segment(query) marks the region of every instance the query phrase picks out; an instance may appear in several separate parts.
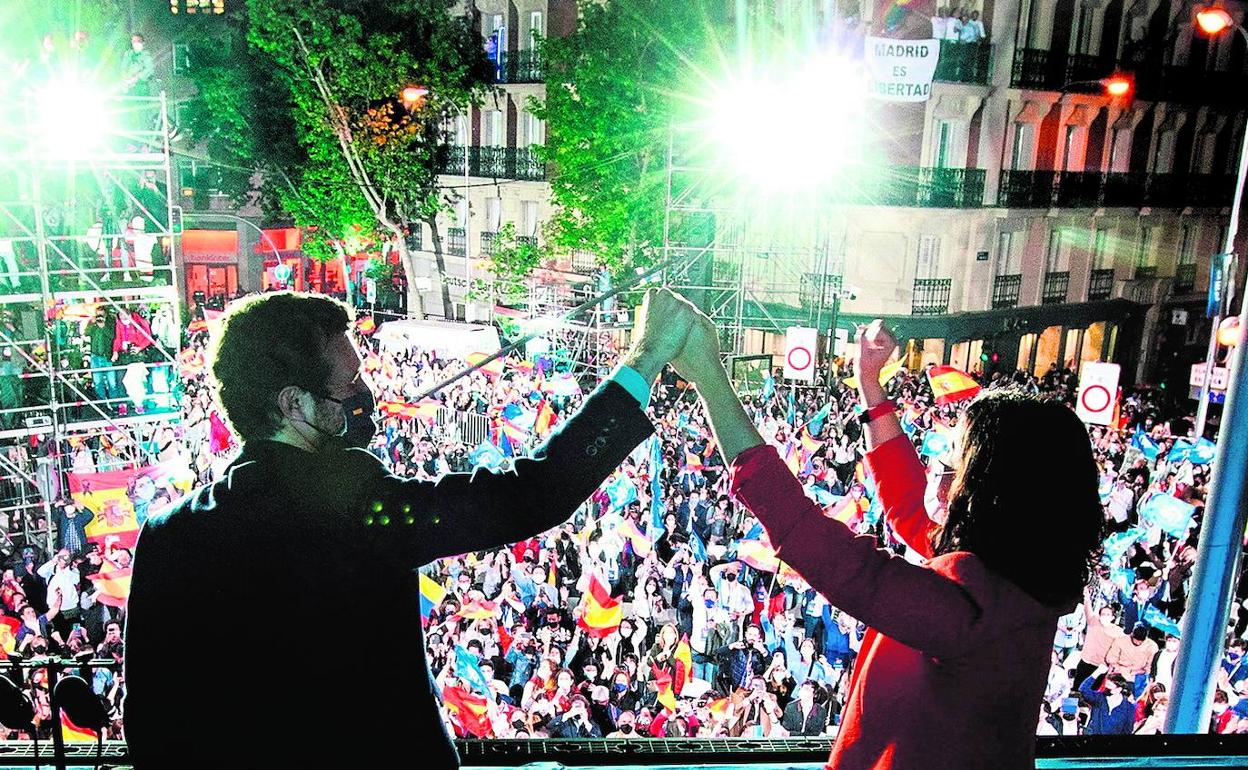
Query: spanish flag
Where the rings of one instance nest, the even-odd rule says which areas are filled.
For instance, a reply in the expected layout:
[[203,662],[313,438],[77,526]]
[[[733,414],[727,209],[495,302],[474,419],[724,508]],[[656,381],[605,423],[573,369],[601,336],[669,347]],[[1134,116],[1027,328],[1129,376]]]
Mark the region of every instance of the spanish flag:
[[118,567],[110,562],[106,561],[99,572],[90,576],[98,593],[96,599],[102,604],[117,608],[125,607],[130,589],[131,579],[131,569]]
[[447,590],[423,573],[419,576],[420,594],[420,609],[422,619],[428,620],[433,610],[437,608],[445,597]]
[[675,712],[676,707],[675,695],[673,691],[672,678],[670,674],[656,666],[652,666],[652,670],[654,675],[656,688],[658,692],[657,700],[666,710]]
[[577,625],[592,637],[605,638],[618,629],[623,619],[623,608],[620,600],[613,598],[609,590],[597,574],[591,574],[587,591],[582,603],[583,611]]
[[685,454],[684,470],[689,471],[701,471],[704,467],[703,459],[693,452],[686,449]]
[[737,548],[737,559],[753,568],[768,572],[776,572],[779,567],[779,559],[776,553],[764,536],[764,539],[750,539],[739,541]]
[[951,366],[933,366],[928,371],[929,382],[935,397],[936,405],[946,405],[972,398],[980,392],[981,388],[976,381],[967,374]]
[[16,647],[16,635],[22,622],[18,619],[13,617],[4,617],[0,619],[0,654],[0,659],[7,659],[9,654],[14,652]]
[[373,334],[376,330],[376,324],[372,316],[364,316],[356,320],[356,325],[358,332],[366,336]]
[[93,730],[79,727],[73,724],[66,713],[61,711],[62,736],[65,742],[94,742],[98,740],[98,733]]
[[708,708],[714,718],[719,718],[726,717],[731,698],[723,697],[710,702]]
[[538,410],[533,429],[535,435],[542,438],[554,425],[556,421],[556,416],[553,409],[547,399],[543,398]]
[[488,715],[488,700],[457,687],[447,686],[442,691],[443,704],[456,723],[466,733],[478,738],[488,737],[492,731],[491,724]]
[[691,649],[688,643],[688,636],[684,635],[677,647],[674,655],[675,671],[675,680],[673,685],[675,693],[679,695],[683,689],[693,678]]
[[[885,385],[899,372],[904,368],[904,360],[898,358],[898,360],[884,366],[881,370],[879,377],[879,381],[881,385]],[[856,389],[858,386],[858,381],[855,375],[843,379],[845,386],[851,389]]]
[[[481,368],[481,371],[492,378],[498,379],[503,374],[504,362],[501,357],[495,359]],[[467,355],[466,360],[470,366],[476,366],[488,358],[490,354],[479,352],[475,352]]]
[[460,619],[478,620],[495,617],[498,612],[498,607],[497,603],[483,600],[478,601],[471,601],[464,604],[456,615]]
[[809,430],[804,427],[799,432],[799,439],[803,450],[807,453],[812,455],[820,450],[823,446],[824,442],[817,439],[810,435]]
[[618,527],[617,532],[631,543],[635,554],[640,558],[644,559],[649,555],[652,549],[652,545],[649,539],[637,526],[632,520],[626,520]]

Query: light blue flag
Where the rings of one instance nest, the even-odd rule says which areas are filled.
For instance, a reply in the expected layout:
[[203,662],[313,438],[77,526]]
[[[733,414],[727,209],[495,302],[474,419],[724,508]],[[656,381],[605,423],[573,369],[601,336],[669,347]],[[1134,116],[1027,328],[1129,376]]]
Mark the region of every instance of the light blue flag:
[[625,473],[619,473],[615,478],[607,483],[604,488],[608,496],[610,502],[609,511],[615,512],[638,499],[636,488],[631,479]]
[[1216,444],[1212,441],[1203,437],[1197,440],[1190,453],[1190,461],[1195,465],[1207,465],[1213,462],[1216,452]]
[[1102,505],[1107,504],[1112,496],[1113,488],[1113,480],[1109,479],[1104,479],[1098,488],[1098,492]]
[[769,372],[765,378],[762,393],[762,398],[764,402],[769,401],[773,396],[775,392],[775,380],[773,375]]
[[826,508],[832,505],[842,498],[836,497],[829,491],[816,484],[804,488],[806,494],[819,505]]
[[1177,538],[1184,538],[1192,522],[1195,507],[1170,495],[1162,494],[1153,494],[1141,507],[1139,511],[1141,519],[1159,527],[1168,534]]
[[470,452],[469,459],[474,468],[484,467],[488,470],[496,470],[502,466],[504,459],[504,455],[500,449],[488,441],[483,441],[479,446]]
[[751,540],[760,539],[763,533],[763,525],[759,522],[755,522],[755,523],[742,539],[747,540]]
[[796,418],[795,400],[794,391],[790,389],[787,397],[788,405],[786,420],[790,426],[794,426]]
[[1151,462],[1156,460],[1160,453],[1160,445],[1143,431],[1140,426],[1137,425],[1132,438],[1132,445],[1136,448],[1143,454],[1145,458]]
[[918,426],[911,421],[908,415],[903,415],[903,416],[900,422],[903,430],[908,437],[913,437],[918,430]]
[[864,516],[864,520],[868,526],[876,526],[882,518],[884,513],[881,502],[876,498],[872,498],[871,502]]
[[1124,593],[1129,593],[1131,588],[1134,584],[1135,580],[1136,571],[1128,568],[1115,568],[1111,573],[1111,580],[1118,589]]
[[921,448],[919,453],[924,456],[940,459],[946,459],[951,448],[951,442],[947,436],[934,430],[929,430],[924,436]]
[[460,645],[455,646],[455,668],[457,676],[468,682],[472,689],[492,699],[493,695],[485,676],[480,669],[475,656]]
[[663,466],[663,461],[660,442],[657,436],[653,436],[651,440],[650,463],[651,521],[649,533],[652,543],[656,542],[665,531],[664,522],[664,511],[662,489],[660,479]]
[[1193,443],[1185,439],[1177,439],[1172,446],[1167,456],[1167,461],[1172,465],[1178,465],[1183,462],[1191,460],[1191,454],[1194,447]]
[[1143,622],[1169,635],[1180,637],[1181,635],[1180,627],[1169,617],[1163,613],[1160,609],[1150,603],[1146,607],[1143,616]]
[[1138,527],[1133,527],[1125,531],[1112,534],[1106,538],[1103,544],[1104,560],[1107,564],[1116,564],[1125,554],[1132,544],[1145,535],[1145,529]]
[[822,407],[807,423],[807,430],[812,437],[818,435],[821,431],[825,420],[829,417],[832,404],[830,402]]
[[693,557],[700,562],[706,562],[708,558],[705,546],[701,539],[696,532],[690,531],[690,546]]

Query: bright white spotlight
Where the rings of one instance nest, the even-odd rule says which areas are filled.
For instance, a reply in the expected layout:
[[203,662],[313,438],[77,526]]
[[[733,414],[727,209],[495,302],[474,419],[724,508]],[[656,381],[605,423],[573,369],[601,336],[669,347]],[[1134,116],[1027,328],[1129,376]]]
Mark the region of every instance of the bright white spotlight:
[[106,148],[110,137],[116,134],[116,115],[109,102],[108,92],[96,84],[72,75],[62,75],[44,84],[35,91],[31,107],[31,117],[35,131],[35,152],[41,156],[74,160],[86,159]]
[[737,79],[716,93],[711,101],[708,128],[725,175],[738,177],[753,189],[799,191],[836,184],[847,167],[862,161],[866,116],[866,84],[861,68],[847,59],[823,55],[787,71],[776,69]]

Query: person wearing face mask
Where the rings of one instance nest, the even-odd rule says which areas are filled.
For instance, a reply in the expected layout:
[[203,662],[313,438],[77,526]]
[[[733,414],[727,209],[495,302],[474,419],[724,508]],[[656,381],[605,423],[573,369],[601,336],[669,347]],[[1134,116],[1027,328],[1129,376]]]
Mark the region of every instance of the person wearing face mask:
[[[322,296],[277,292],[245,298],[228,307],[207,356],[218,400],[244,447],[217,483],[195,490],[179,504],[150,518],[139,533],[126,624],[126,736],[135,769],[228,766],[234,749],[210,738],[221,714],[236,713],[241,703],[257,698],[285,704],[265,715],[269,729],[294,732],[355,700],[369,703],[376,739],[361,745],[354,734],[326,735],[305,747],[259,745],[248,761],[255,766],[383,765],[419,746],[424,766],[456,769],[460,759],[442,723],[428,665],[423,652],[423,632],[418,600],[417,568],[443,557],[499,548],[560,526],[654,429],[643,411],[660,370],[682,347],[693,317],[670,291],[649,289],[636,318],[634,342],[613,374],[527,458],[516,459],[510,472],[449,473],[435,482],[393,477],[366,447],[375,432],[373,395],[361,372],[361,357],[349,333],[352,321],[347,305]],[[263,655],[236,662],[206,691],[192,691],[172,675],[180,650],[170,639],[193,639],[209,649],[226,649],[236,630],[218,619],[254,602],[256,585],[281,600],[287,617],[318,618],[329,607],[349,607],[372,621],[375,642],[341,661],[342,674],[329,681],[306,674],[323,666],[323,650],[307,643],[303,623],[278,624],[266,630],[267,648],[282,651],[281,666]]]
[[637,737],[635,726],[636,715],[631,711],[623,711],[618,717],[616,721],[616,730],[605,737],[609,738],[633,738]]

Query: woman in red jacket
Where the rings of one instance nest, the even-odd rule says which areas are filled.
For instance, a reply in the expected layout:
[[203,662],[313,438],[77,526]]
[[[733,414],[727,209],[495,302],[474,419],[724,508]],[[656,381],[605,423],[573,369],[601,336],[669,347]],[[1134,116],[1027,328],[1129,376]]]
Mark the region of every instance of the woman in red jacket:
[[919,567],[876,547],[874,537],[856,536],[842,523],[824,516],[744,413],[719,359],[714,325],[700,318],[674,365],[683,376],[695,383],[708,411],[723,455],[732,466],[734,494],[761,520],[779,554],[833,605],[868,624],[828,768],[847,770],[895,768],[1033,770],[1036,720],[1045,689],[1057,619],[1077,605],[1099,550],[1104,519],[1097,492],[1097,471],[1086,430],[1068,407],[1014,393],[986,393],[969,406],[946,500],[947,521],[939,528],[925,514],[925,473],[877,379],[896,344],[879,321],[859,333],[857,370],[869,448],[867,460],[890,526],[905,542],[929,560]]

